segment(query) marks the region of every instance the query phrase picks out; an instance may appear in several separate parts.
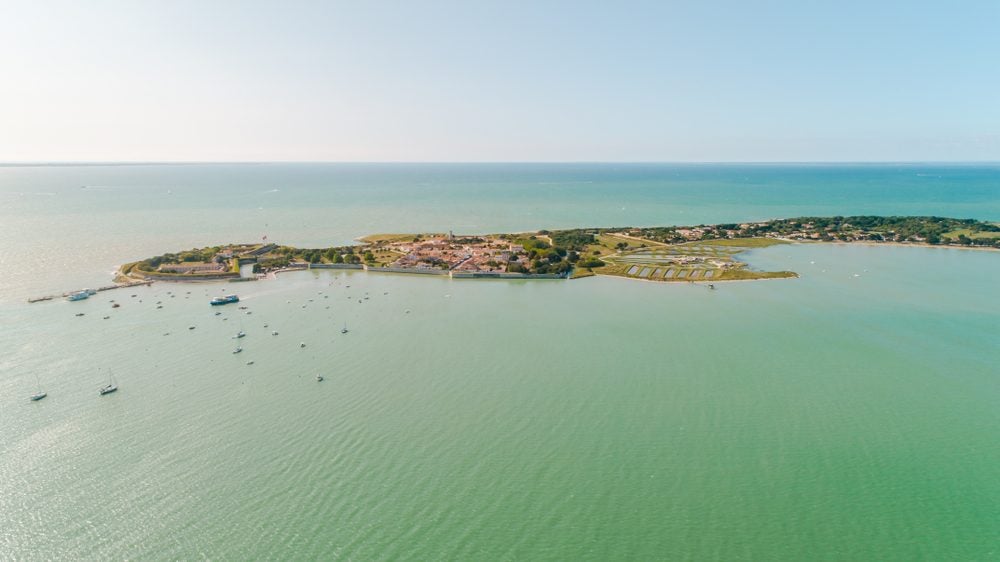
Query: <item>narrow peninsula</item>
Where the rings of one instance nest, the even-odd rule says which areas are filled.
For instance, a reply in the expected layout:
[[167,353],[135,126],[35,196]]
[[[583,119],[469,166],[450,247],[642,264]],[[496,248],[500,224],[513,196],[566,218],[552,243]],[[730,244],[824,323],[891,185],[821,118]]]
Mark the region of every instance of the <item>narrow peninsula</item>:
[[754,222],[688,226],[596,228],[539,231],[528,233],[479,235],[431,234],[373,234],[360,239],[357,245],[307,249],[269,243],[216,246],[166,254],[120,266],[117,282],[251,280],[285,271],[308,269],[362,269],[370,272],[442,275],[458,278],[572,279],[602,274],[650,281],[673,282],[748,280],[798,277],[793,271],[757,271],[737,257],[748,249],[791,243],[861,243],[1000,248],[1000,224],[970,219],[923,217],[838,216],[834,217],[804,217]]

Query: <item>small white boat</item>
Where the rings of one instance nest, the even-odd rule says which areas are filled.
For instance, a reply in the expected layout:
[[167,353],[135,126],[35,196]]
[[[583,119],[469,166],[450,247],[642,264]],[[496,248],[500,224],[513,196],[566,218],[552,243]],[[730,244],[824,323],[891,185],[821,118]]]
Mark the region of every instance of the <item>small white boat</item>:
[[241,353],[243,351],[241,347],[238,347],[234,349],[232,353],[235,354]]
[[278,331],[273,331],[271,332],[272,336],[276,336],[278,335]]
[[245,337],[246,334],[242,330],[237,333],[237,334],[233,336],[233,339],[237,339]]
[[322,382],[324,379],[322,375],[317,375],[316,378],[317,382]]
[[346,321],[344,325],[344,326],[341,331],[342,334],[344,334],[348,333],[348,328],[347,330]]
[[99,395],[106,395],[117,391],[118,387],[114,378],[113,375],[109,377],[109,383],[101,387],[99,391]]
[[255,362],[251,360],[246,363],[246,365],[253,365],[254,363]]
[[31,401],[38,401],[46,397],[48,393],[42,391],[39,379],[36,373],[36,378],[37,392],[31,395],[30,398]]
[[306,347],[306,344],[304,342],[300,342],[300,348],[302,348]]

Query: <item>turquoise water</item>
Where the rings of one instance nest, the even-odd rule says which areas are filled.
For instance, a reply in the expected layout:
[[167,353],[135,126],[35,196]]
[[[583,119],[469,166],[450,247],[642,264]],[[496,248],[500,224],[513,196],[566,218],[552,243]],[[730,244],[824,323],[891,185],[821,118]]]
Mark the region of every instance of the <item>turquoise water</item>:
[[347,243],[357,237],[379,231],[480,233],[588,226],[639,226],[710,223],[813,215],[886,214],[929,215],[1000,220],[1000,165],[730,165],[488,164],[474,165],[298,164],[216,165],[0,167],[0,265],[4,270],[0,301],[105,282],[115,265],[172,250],[225,242],[259,240],[265,233],[272,241],[308,247]]
[[[234,284],[165,285],[103,293],[79,303],[24,303],[45,284],[59,290],[99,283],[120,260],[169,249],[258,236],[260,212],[271,237],[292,243],[335,243],[372,231],[440,229],[495,231],[552,226],[708,222],[800,214],[908,213],[1000,218],[995,167],[895,167],[825,168],[739,167],[568,167],[173,166],[161,167],[0,169],[4,283],[0,311],[0,552],[13,559],[341,558],[346,559],[666,559],[987,560],[1000,558],[1000,377],[1000,300],[995,296],[1000,260],[992,251],[799,244],[756,250],[747,257],[756,268],[798,270],[801,279],[702,286],[594,278],[571,281],[501,282],[333,272],[301,272],[237,287],[251,315],[229,305],[218,318],[205,301]],[[122,389],[112,396],[96,396],[110,366]],[[36,373],[50,397],[30,404]],[[756,200],[737,179],[748,172],[761,196]],[[570,183],[548,189],[537,182],[561,177]],[[52,264],[56,272],[34,274],[34,263]],[[241,327],[243,354],[231,354]]]

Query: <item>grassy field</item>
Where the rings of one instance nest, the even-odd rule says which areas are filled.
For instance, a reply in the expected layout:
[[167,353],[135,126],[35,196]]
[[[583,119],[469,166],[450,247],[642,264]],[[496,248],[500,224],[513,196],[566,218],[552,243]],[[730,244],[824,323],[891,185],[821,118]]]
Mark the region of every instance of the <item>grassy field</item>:
[[407,241],[411,241],[418,235],[401,233],[396,234],[388,233],[381,233],[379,234],[372,234],[358,239],[359,241],[370,244],[374,244],[382,242],[387,242],[389,243]]
[[404,255],[402,253],[386,249],[376,249],[371,251],[375,257],[375,264],[379,266],[386,265],[395,261]]
[[982,238],[1000,238],[1000,232],[973,232],[969,229],[961,229],[945,233],[943,236],[949,237],[956,240],[961,234],[971,239]]
[[688,242],[679,245],[682,246],[717,246],[747,248],[760,248],[783,244],[787,244],[787,241],[768,238],[739,238],[727,239],[714,239]]
[[614,234],[598,234],[596,237],[601,245],[608,247],[613,248],[619,243],[623,243],[627,244],[629,249],[633,249],[642,247],[644,243],[646,246],[657,245],[663,245],[660,243],[646,240],[642,240],[613,235]]
[[729,269],[722,272],[715,280],[747,280],[762,279],[785,278],[797,278],[798,274],[794,272],[788,271],[766,272],[749,270],[744,268],[738,269]]

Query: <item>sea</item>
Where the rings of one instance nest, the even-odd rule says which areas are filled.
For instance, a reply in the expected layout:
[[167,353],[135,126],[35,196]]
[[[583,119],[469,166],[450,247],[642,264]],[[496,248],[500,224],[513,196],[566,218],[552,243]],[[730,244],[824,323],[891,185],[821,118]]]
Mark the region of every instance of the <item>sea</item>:
[[[256,164],[69,164],[0,166],[0,559],[7,560],[773,560],[999,560],[1000,543],[1000,252],[943,248],[822,244],[781,245],[740,254],[755,269],[797,271],[798,279],[705,284],[644,282],[601,276],[575,280],[468,280],[331,270],[294,272],[258,282],[155,285],[102,292],[84,301],[27,303],[27,298],[109,284],[117,265],[161,253],[233,242],[263,241],[307,247],[347,244],[365,234],[392,232],[496,233],[547,228],[688,225],[830,215],[931,215],[1000,221],[1000,164]],[[210,297],[236,292],[241,304],[210,307]],[[97,390],[112,379],[120,390],[100,397]],[[28,401],[41,388],[48,398]]]

